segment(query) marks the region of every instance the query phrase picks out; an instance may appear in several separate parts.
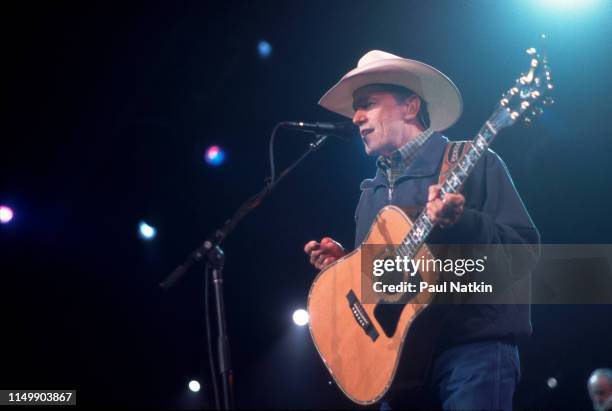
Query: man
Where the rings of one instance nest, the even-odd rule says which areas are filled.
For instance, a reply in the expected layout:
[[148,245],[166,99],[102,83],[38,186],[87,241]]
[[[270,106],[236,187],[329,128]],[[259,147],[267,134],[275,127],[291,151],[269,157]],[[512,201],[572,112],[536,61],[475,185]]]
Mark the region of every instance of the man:
[[[449,78],[437,70],[423,63],[375,50],[363,55],[357,67],[345,75],[319,102],[323,107],[350,118],[359,129],[367,155],[378,156],[376,177],[361,183],[362,194],[356,211],[356,248],[364,240],[378,212],[385,206],[391,204],[403,207],[425,207],[431,220],[437,226],[428,240],[441,243],[502,244],[538,244],[539,236],[516,191],[501,159],[491,151],[483,155],[461,193],[445,195],[442,200],[438,180],[448,139],[438,133],[456,123],[462,111],[462,101],[459,91]],[[465,305],[452,310],[448,317],[437,345],[438,349],[429,377],[429,384],[444,409],[511,409],[514,390],[519,380],[520,370],[516,340],[520,336],[530,334],[529,305],[517,305],[511,296],[506,305]],[[322,269],[346,254],[344,248],[328,236],[319,241],[309,241],[304,249],[316,269]]]
[[594,411],[608,411],[612,410],[612,370],[607,368],[602,368],[600,369],[596,369],[591,375],[588,381],[588,391],[593,404]]

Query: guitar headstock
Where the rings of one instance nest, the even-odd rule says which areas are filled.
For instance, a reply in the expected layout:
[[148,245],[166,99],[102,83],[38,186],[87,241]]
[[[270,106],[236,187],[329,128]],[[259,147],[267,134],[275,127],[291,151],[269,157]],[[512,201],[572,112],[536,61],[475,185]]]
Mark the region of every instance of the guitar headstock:
[[522,74],[515,82],[514,86],[504,93],[490,122],[498,130],[510,126],[522,117],[524,122],[529,125],[537,117],[543,113],[543,106],[548,106],[555,103],[550,94],[554,87],[551,81],[551,73],[545,52],[539,53],[535,48],[531,48],[525,51],[531,58],[529,70],[526,74]]

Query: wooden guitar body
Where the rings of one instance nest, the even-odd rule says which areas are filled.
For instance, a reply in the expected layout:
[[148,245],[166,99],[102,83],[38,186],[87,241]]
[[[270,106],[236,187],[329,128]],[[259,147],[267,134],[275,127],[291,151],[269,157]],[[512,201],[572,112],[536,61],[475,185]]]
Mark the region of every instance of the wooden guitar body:
[[[381,251],[389,245],[400,244],[413,225],[410,219],[399,207],[387,206],[379,212],[362,246],[346,256],[331,264],[319,273],[311,287],[308,299],[308,310],[310,317],[310,331],[316,347],[330,373],[341,390],[354,402],[365,405],[378,401],[388,391],[397,372],[403,347],[411,340],[407,337],[408,331],[432,300],[433,295],[426,290],[411,296],[407,304],[364,303],[364,290],[369,293],[366,300],[371,301],[373,297],[372,284],[378,278],[371,275],[371,260],[380,254],[375,250],[380,246]],[[421,349],[410,350],[414,365],[412,379],[423,377],[430,353],[421,351],[428,348],[421,343]],[[438,282],[436,273],[420,272],[420,280],[433,284]],[[422,246],[415,258],[433,258],[426,246]]]

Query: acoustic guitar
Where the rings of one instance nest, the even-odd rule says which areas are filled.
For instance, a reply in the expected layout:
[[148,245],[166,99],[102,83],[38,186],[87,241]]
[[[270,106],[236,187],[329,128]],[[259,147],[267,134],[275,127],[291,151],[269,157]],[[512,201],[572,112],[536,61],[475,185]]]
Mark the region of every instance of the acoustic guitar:
[[[401,357],[402,367],[413,368],[412,378],[424,378],[428,359],[424,352],[434,344],[412,337],[424,317],[434,309],[434,294],[427,289],[413,293],[377,294],[378,301],[371,295],[364,295],[363,290],[371,290],[376,277],[372,276],[371,263],[375,258],[394,256],[407,257],[412,260],[433,258],[426,241],[434,226],[424,210],[413,219],[396,206],[387,206],[380,211],[362,245],[347,255],[326,267],[318,274],[311,287],[308,298],[309,326],[314,343],[325,365],[338,386],[348,398],[358,404],[367,405],[380,400],[390,388],[396,376]],[[531,48],[526,51],[530,58],[530,67],[501,98],[492,114],[461,156],[445,174],[441,195],[459,192],[463,184],[500,130],[512,126],[519,118],[528,123],[543,112],[542,106],[552,104],[552,98],[547,95],[553,88],[546,56]],[[420,278],[429,284],[440,283],[439,273],[420,270]],[[428,327],[421,325],[422,332],[427,333]],[[374,251],[378,245],[382,245],[381,251]],[[407,301],[400,300],[408,296]]]

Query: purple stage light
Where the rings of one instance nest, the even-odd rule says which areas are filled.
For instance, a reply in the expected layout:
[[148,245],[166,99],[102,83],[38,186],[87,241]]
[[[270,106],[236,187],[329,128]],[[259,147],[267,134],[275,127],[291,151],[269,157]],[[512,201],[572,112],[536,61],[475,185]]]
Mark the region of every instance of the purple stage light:
[[0,223],[5,224],[9,223],[13,218],[14,214],[13,210],[9,207],[4,205],[0,205]]
[[225,158],[225,154],[223,150],[218,146],[215,145],[210,147],[206,150],[205,159],[208,164],[212,166],[220,166],[224,162]]

